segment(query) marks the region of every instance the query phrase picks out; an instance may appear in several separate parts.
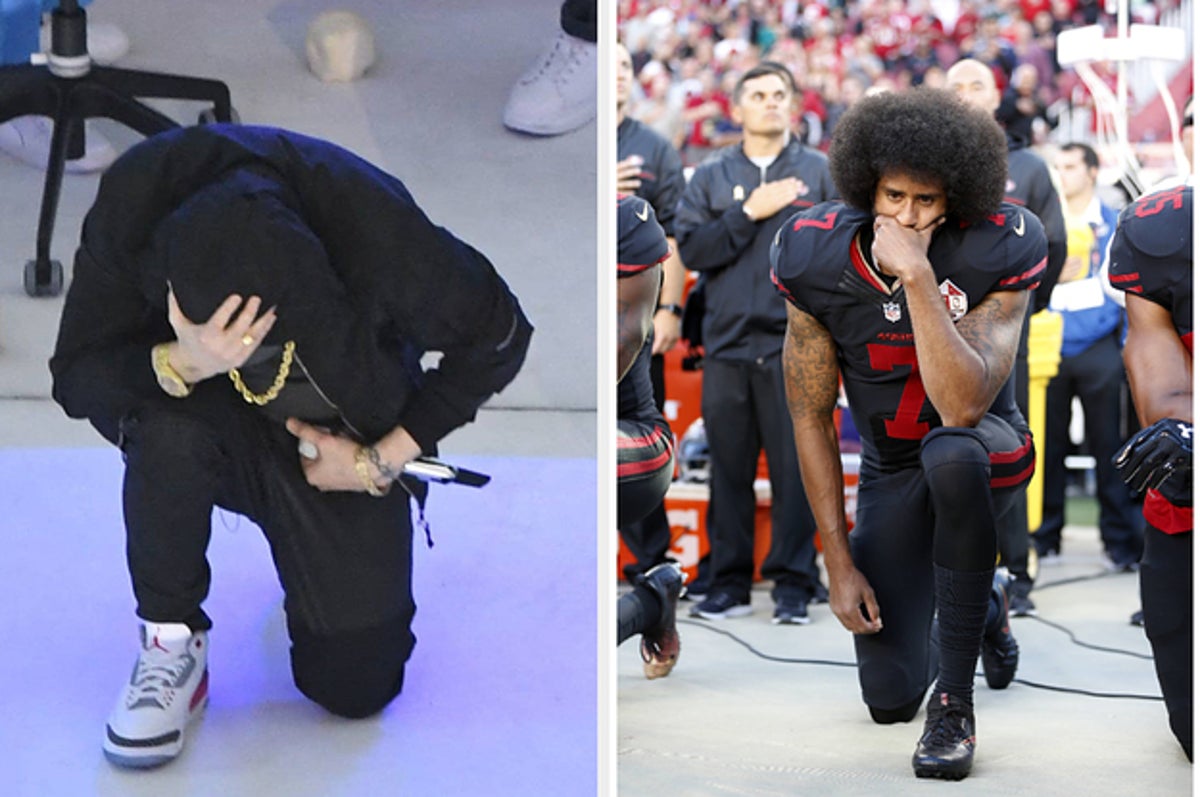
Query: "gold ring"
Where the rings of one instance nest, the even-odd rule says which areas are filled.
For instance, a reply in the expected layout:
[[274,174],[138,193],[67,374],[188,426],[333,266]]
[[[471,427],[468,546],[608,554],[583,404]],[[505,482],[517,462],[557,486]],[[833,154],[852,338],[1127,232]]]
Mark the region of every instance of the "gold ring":
[[252,346],[255,340],[253,336],[248,333],[243,335],[241,339],[242,344],[247,347]]

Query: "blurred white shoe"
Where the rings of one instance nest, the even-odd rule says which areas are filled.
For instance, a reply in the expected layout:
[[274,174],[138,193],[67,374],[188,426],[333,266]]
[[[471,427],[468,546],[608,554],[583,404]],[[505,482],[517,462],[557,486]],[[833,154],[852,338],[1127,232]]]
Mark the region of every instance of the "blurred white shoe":
[[[52,120],[47,117],[30,115],[18,117],[0,125],[0,150],[34,167],[45,169],[48,163],[53,130]],[[85,123],[85,152],[82,158],[66,161],[65,171],[75,173],[90,173],[102,171],[116,159],[117,154],[111,143],[89,124]]]
[[[120,27],[111,23],[88,21],[87,28],[87,40],[89,54],[94,62],[101,65],[109,65],[127,54],[130,49],[130,40]],[[43,17],[44,21],[40,30],[40,47],[42,52],[48,53],[51,48],[51,25],[48,17]]]
[[595,117],[597,100],[597,45],[560,31],[546,52],[516,83],[504,111],[503,122],[508,128],[521,132],[546,136],[562,134],[585,124]]

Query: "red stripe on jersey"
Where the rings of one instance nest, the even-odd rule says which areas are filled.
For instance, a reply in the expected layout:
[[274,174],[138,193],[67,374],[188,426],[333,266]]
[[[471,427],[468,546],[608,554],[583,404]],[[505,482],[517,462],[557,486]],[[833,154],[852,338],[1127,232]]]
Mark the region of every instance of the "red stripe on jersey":
[[640,273],[652,268],[654,264],[641,265],[639,264],[627,264],[617,263],[618,276],[626,276]]
[[1193,332],[1189,330],[1189,332],[1181,336],[1181,340],[1190,355],[1193,353]]
[[792,293],[783,285],[778,276],[775,266],[770,269],[770,277],[777,290],[783,294],[787,299],[793,303],[795,303],[795,299]]
[[618,262],[617,269],[619,275],[629,275],[639,273],[662,263],[671,256],[672,250],[668,247],[666,254],[654,262],[647,264],[626,264]]
[[1147,521],[1155,528],[1167,534],[1174,534],[1193,531],[1193,514],[1192,507],[1178,507],[1172,504],[1156,490],[1150,488],[1147,492],[1143,505],[1143,514]]
[[1045,257],[1030,269],[1018,275],[1011,276],[1000,281],[999,286],[1004,287],[1026,281],[1035,277],[1039,277],[1038,283],[1028,287],[1032,289],[1040,285],[1040,276],[1046,270],[1047,259]]
[[1129,274],[1112,274],[1110,271],[1109,278],[1111,283],[1118,283],[1135,281],[1140,279],[1140,272],[1133,272]]

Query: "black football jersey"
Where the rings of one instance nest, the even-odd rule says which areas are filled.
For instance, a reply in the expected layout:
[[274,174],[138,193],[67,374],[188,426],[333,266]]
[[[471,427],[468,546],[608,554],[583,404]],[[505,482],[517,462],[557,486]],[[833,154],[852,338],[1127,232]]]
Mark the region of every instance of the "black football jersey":
[[1159,305],[1171,312],[1174,324],[1188,350],[1192,352],[1192,268],[1193,262],[1192,185],[1181,185],[1153,192],[1128,205],[1120,215],[1109,253],[1109,281],[1114,288],[1138,295]]
[[[771,249],[772,280],[789,301],[819,321],[832,335],[853,420],[863,442],[863,466],[887,472],[918,465],[920,440],[942,422],[926,396],[918,366],[913,331],[902,285],[881,275],[869,260],[874,215],[833,201],[799,213],[784,223]],[[996,214],[970,227],[943,225],[932,237],[928,256],[951,317],[957,321],[993,291],[1031,290],[1037,286],[1045,269],[1046,241],[1041,224],[1030,210],[1005,203]],[[1006,418],[1020,417],[1015,406],[992,408]]]
[[[641,273],[665,260],[670,252],[664,231],[658,223],[651,205],[644,199],[630,194],[618,197],[617,212],[618,264],[617,269],[618,279]],[[647,339],[630,368],[618,384],[617,407],[618,418],[641,420],[665,424],[654,402],[651,374],[652,334]]]

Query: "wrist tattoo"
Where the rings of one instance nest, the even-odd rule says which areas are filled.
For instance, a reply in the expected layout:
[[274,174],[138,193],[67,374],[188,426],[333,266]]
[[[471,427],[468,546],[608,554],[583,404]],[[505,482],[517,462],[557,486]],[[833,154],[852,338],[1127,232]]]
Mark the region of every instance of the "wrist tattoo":
[[372,446],[364,448],[368,458],[372,465],[378,470],[381,475],[389,481],[394,481],[398,480],[401,474],[387,463],[383,460],[376,447]]

